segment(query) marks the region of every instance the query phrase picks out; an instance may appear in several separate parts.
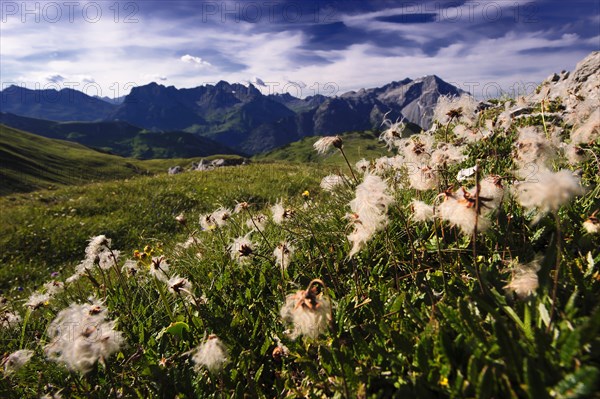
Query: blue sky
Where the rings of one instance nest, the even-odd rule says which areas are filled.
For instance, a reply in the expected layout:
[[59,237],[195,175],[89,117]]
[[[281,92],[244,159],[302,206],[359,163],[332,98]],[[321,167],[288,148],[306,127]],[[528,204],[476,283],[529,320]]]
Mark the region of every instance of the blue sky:
[[292,1],[270,0],[248,1],[2,1],[0,5],[0,81],[2,85],[17,84],[30,88],[55,88],[72,87],[93,95],[113,97],[125,94],[134,86],[152,82],[179,87],[193,87],[222,80],[244,83],[253,82],[265,94],[287,92],[302,97],[317,93],[329,95],[378,86],[397,80],[435,74],[481,98],[495,97],[502,92],[511,95],[527,93],[552,72],[573,69],[577,62],[592,51],[600,49],[600,2],[593,0],[554,1],[485,1]]

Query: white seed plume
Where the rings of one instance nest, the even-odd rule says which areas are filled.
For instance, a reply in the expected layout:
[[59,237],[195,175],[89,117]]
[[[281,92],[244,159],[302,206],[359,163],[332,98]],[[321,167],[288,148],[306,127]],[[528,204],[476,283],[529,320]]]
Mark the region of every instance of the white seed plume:
[[35,352],[31,350],[17,350],[6,357],[3,361],[5,373],[8,374],[15,372],[22,368],[26,364],[27,364]]
[[52,281],[49,281],[43,285],[44,288],[46,293],[51,296],[54,296],[64,290],[64,283],[60,281],[54,280],[50,280]]
[[573,174],[570,170],[561,170],[557,172],[542,169],[527,181],[521,182],[515,185],[513,191],[519,203],[524,207],[528,209],[536,209],[538,213],[538,217],[536,221],[548,212],[556,212],[563,205],[567,203],[575,196],[583,194],[584,190],[580,183],[580,179]]
[[211,372],[216,372],[222,369],[228,362],[228,350],[217,336],[211,334],[204,343],[200,344],[196,349],[192,359],[196,366],[195,367],[197,371],[202,367],[206,367]]
[[341,149],[343,142],[340,136],[325,136],[318,140],[313,144],[314,149],[316,150],[318,154],[325,154],[333,147]]
[[406,126],[403,120],[397,121],[393,123],[388,119],[384,119],[383,123],[389,127],[383,131],[379,137],[379,141],[384,141],[389,150],[397,146],[398,140],[402,138],[402,134]]
[[346,180],[345,178],[339,175],[334,174],[330,174],[330,175],[324,177],[321,181],[320,186],[323,190],[331,192],[332,191],[337,187],[344,184]]
[[438,168],[444,167],[462,162],[467,158],[463,153],[463,148],[455,146],[451,144],[443,143],[431,154],[430,166]]
[[540,269],[539,259],[537,259],[527,264],[518,264],[514,267],[511,280],[504,288],[510,292],[514,292],[520,299],[524,299],[531,295],[539,286],[537,273]]
[[280,310],[280,314],[283,320],[292,324],[293,328],[290,336],[293,340],[302,335],[314,339],[318,338],[318,336],[327,331],[331,318],[331,302],[322,292],[318,293],[316,283],[321,280],[312,280],[306,290],[301,290],[287,296],[285,303]]
[[11,329],[16,327],[20,324],[21,320],[22,320],[20,315],[16,313],[8,311],[3,311],[0,315],[0,329]]
[[25,306],[31,308],[29,309],[35,310],[43,306],[47,305],[50,299],[51,299],[51,295],[47,293],[33,292],[29,297],[26,303],[25,302]]
[[90,239],[89,243],[85,251],[86,255],[86,258],[94,260],[98,256],[101,251],[109,248],[111,244],[111,240],[104,235],[100,235]]
[[267,216],[263,214],[256,214],[246,221],[246,226],[255,231],[257,230],[264,231],[265,228],[268,220]]
[[433,220],[434,217],[433,206],[429,205],[422,201],[418,200],[413,200],[410,205],[412,212],[412,220],[419,222],[424,222]]
[[[490,227],[490,221],[485,217],[491,208],[486,202],[492,202],[481,195],[481,191],[477,201],[473,190],[466,190],[462,188],[460,190],[446,195],[444,201],[438,206],[439,217],[448,222],[453,226],[459,227],[465,235],[472,235],[477,227],[477,232],[484,232]],[[478,203],[479,209],[476,208]]]
[[254,244],[249,238],[249,233],[245,236],[239,237],[234,239],[233,243],[230,245],[229,250],[231,258],[241,265],[246,264],[251,261],[251,257],[253,253],[254,249]]
[[594,110],[583,124],[576,128],[571,132],[571,140],[573,144],[590,143],[600,138],[600,109],[596,103]]
[[363,158],[357,162],[356,162],[355,166],[358,172],[359,171],[361,173],[365,173],[369,170],[370,166],[370,162]]
[[116,330],[114,320],[107,320],[107,311],[100,301],[93,299],[91,304],[72,304],[67,308],[60,311],[48,328],[47,335],[52,341],[44,347],[45,354],[50,360],[61,363],[71,370],[85,374],[91,371],[96,362],[107,360],[110,355],[120,350],[124,340],[121,332]]
[[294,247],[289,243],[285,241],[281,241],[274,250],[273,254],[276,259],[276,264],[283,269],[287,269],[293,255],[294,251]]
[[540,167],[548,167],[557,154],[557,149],[544,135],[537,127],[533,126],[518,128],[519,136],[515,144],[514,162],[522,169],[527,165],[536,165]]
[[180,276],[176,275],[168,280],[167,285],[169,292],[176,295],[179,294],[187,296],[192,296],[192,289],[193,285],[189,280]]
[[112,250],[114,251],[104,250],[98,254],[98,264],[101,269],[107,270],[113,267],[118,262],[120,251]]
[[134,277],[138,275],[140,271],[140,269],[137,261],[131,259],[127,259],[121,269],[128,277]]
[[170,265],[164,256],[159,257],[153,257],[150,266],[149,273],[158,280],[164,282],[168,281],[168,277],[167,273],[169,272]]
[[283,207],[281,200],[271,207],[271,211],[273,220],[276,224],[281,224],[286,221],[292,218],[293,214],[293,210]]
[[433,119],[442,124],[447,124],[451,119],[456,122],[472,126],[476,121],[477,117],[476,113],[478,102],[471,96],[467,94],[463,94],[459,97],[443,96],[439,97],[438,101],[434,109]]
[[596,234],[600,233],[600,220],[596,215],[598,211],[596,211],[590,215],[583,223],[584,228],[588,234]]
[[388,188],[386,183],[378,176],[366,173],[363,182],[357,186],[355,198],[349,203],[352,213],[350,217],[353,228],[353,232],[347,237],[353,246],[348,256],[351,257],[356,254],[377,231],[384,227],[387,222],[387,214],[388,206],[394,201],[392,196],[388,194]]
[[439,176],[436,170],[432,169],[429,165],[417,164],[411,163],[413,164],[407,164],[408,175],[410,187],[419,191],[425,191],[437,188],[439,181]]

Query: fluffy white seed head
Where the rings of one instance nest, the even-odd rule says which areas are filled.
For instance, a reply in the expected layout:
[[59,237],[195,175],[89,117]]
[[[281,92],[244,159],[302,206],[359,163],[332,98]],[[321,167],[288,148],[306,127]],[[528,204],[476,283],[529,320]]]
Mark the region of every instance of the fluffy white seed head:
[[245,236],[239,237],[234,239],[233,243],[230,245],[229,250],[231,258],[239,264],[242,265],[249,263],[251,261],[254,248],[254,244],[249,238],[249,233]]
[[346,180],[345,178],[339,175],[334,174],[330,174],[330,175],[324,177],[321,181],[320,186],[323,190],[328,191],[330,192],[335,190],[335,188],[344,184]]
[[532,295],[539,286],[537,273],[540,269],[539,258],[527,264],[518,264],[514,267],[511,280],[504,288],[510,292],[514,292],[519,299],[524,299]]
[[228,363],[228,352],[226,347],[216,335],[209,335],[206,341],[199,345],[196,349],[192,359],[195,364],[196,370],[200,370],[201,366],[214,373],[222,369]]
[[327,331],[331,320],[331,303],[329,299],[321,293],[317,292],[316,286],[311,283],[307,290],[301,290],[287,296],[285,302],[280,311],[280,314],[283,320],[292,324],[293,329],[290,336],[293,340],[300,336],[305,336],[312,339],[316,339],[320,335]]
[[27,364],[33,355],[35,351],[23,349],[25,350],[18,350],[8,355],[3,361],[5,373],[9,374],[17,371]]
[[281,241],[276,247],[273,252],[273,254],[276,260],[276,264],[283,269],[287,269],[288,267],[294,252],[294,247],[289,243],[285,241]]
[[333,147],[340,149],[342,148],[343,142],[342,138],[339,136],[325,136],[318,140],[313,144],[314,149],[320,154],[325,154]]
[[429,205],[422,201],[417,200],[413,200],[410,205],[412,212],[411,218],[415,221],[420,222],[424,222],[433,220],[434,216],[433,207]]

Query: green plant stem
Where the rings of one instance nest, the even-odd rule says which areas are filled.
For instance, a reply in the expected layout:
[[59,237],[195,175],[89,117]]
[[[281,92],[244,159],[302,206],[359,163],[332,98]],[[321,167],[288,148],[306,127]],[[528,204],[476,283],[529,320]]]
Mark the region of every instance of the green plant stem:
[[23,322],[19,347],[19,349],[23,349],[24,348],[25,334],[26,328],[30,317],[32,313],[32,309],[28,308],[24,319]]
[[556,262],[554,270],[553,282],[552,297],[551,295],[552,304],[550,314],[550,320],[546,331],[550,331],[553,322],[553,318],[556,310],[556,301],[559,275],[562,257],[562,249],[561,236],[560,219],[558,215],[558,211],[554,212],[556,228]]
[[155,285],[162,301],[166,311],[171,321],[174,322],[176,321],[173,314],[168,302],[168,301],[164,292],[164,288],[158,280],[158,279],[154,278]]

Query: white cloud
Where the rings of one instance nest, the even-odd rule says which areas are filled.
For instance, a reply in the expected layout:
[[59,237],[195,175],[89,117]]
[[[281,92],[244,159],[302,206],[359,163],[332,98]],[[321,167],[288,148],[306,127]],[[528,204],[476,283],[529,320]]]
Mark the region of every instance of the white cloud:
[[208,62],[199,57],[193,56],[186,54],[179,59],[182,61],[188,63],[206,67],[213,66]]
[[141,77],[143,80],[147,80],[155,82],[160,81],[165,81],[169,79],[165,76],[160,74],[142,74]]

